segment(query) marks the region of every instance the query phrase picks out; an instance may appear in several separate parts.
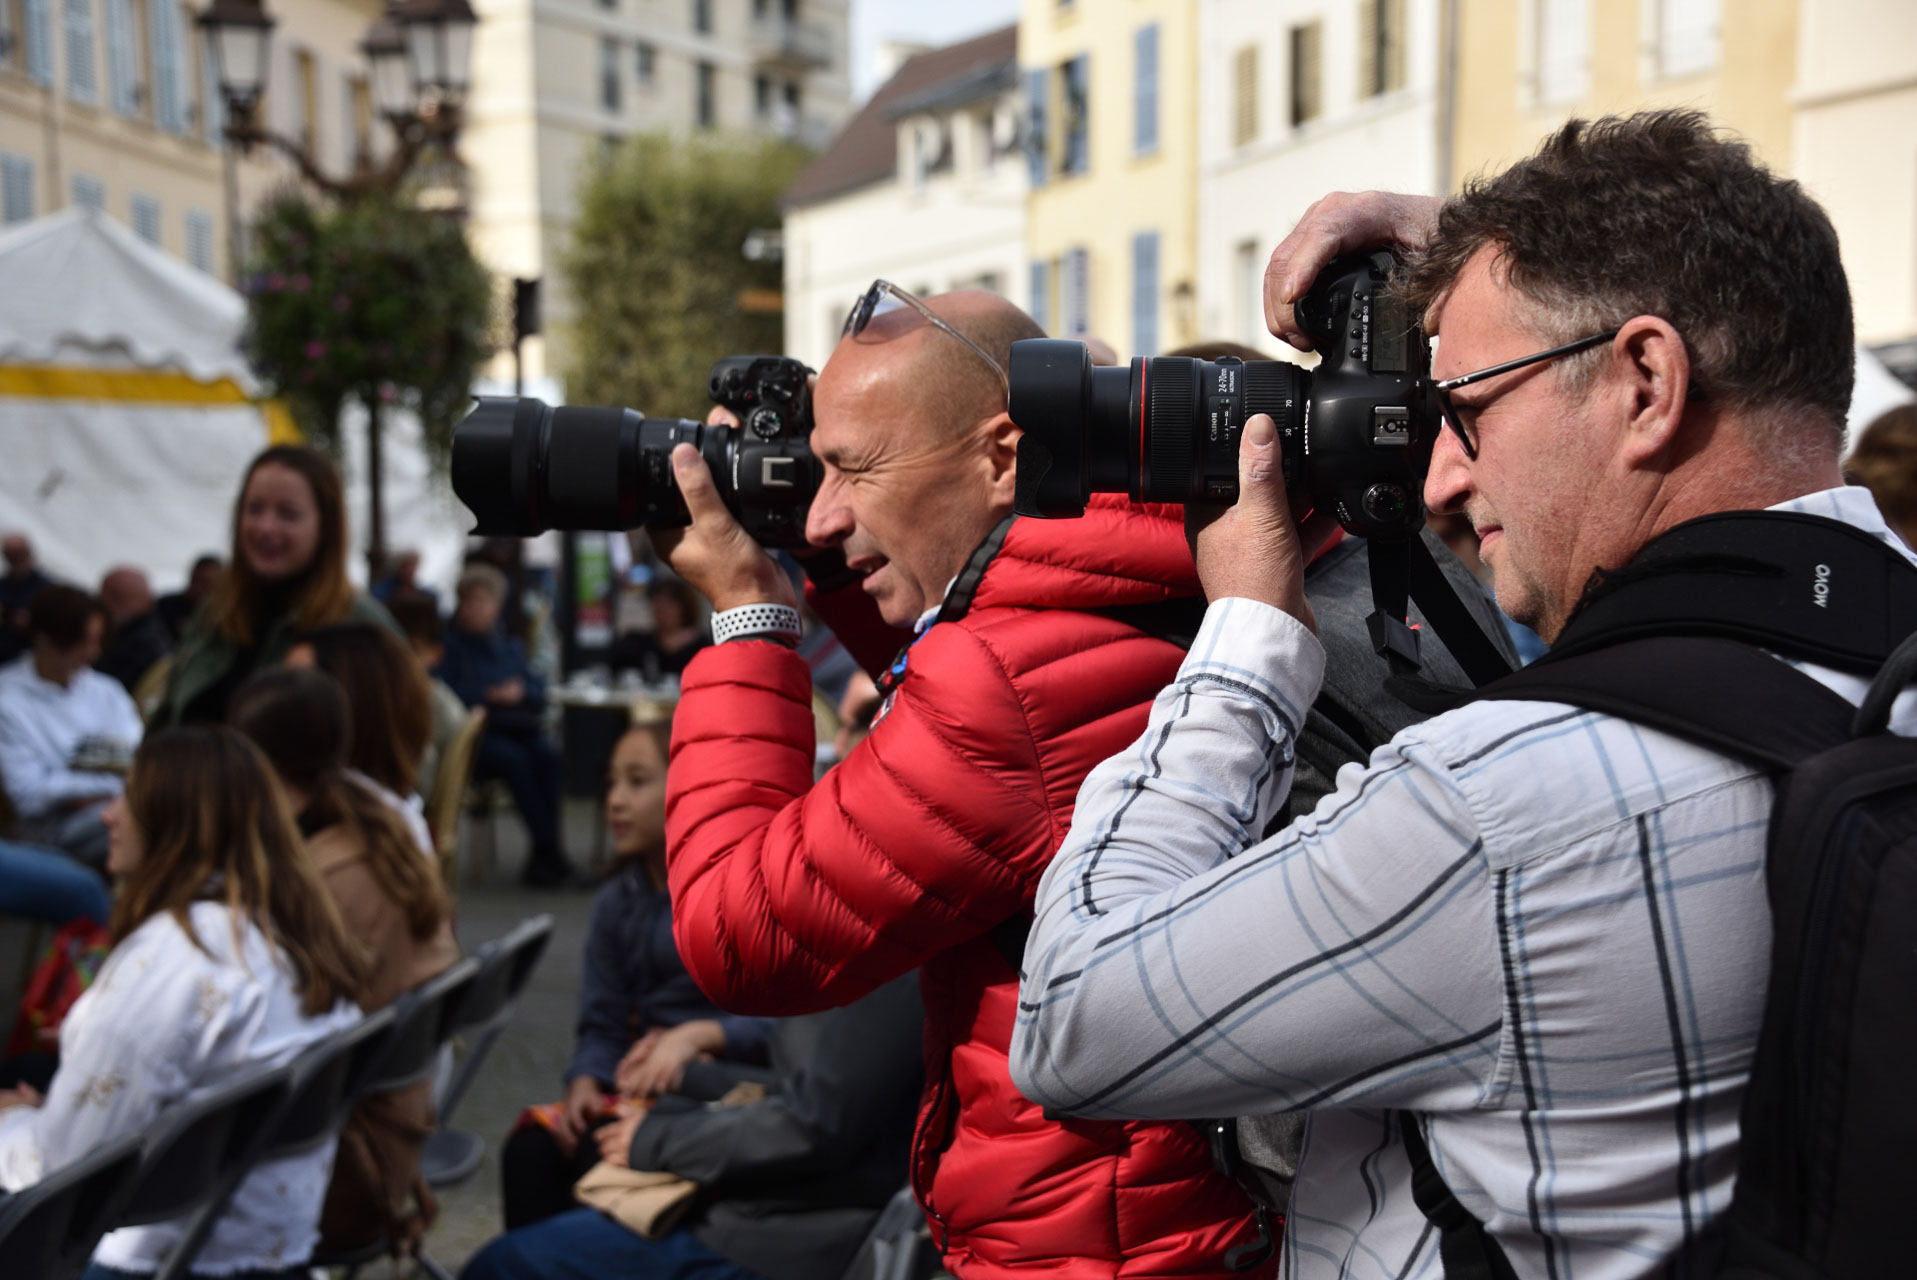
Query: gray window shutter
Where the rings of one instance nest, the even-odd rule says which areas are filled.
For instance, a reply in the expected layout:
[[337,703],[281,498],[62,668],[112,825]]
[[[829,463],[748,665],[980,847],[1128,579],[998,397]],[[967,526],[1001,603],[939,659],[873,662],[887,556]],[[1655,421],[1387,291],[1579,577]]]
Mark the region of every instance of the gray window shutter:
[[199,61],[201,87],[200,91],[201,123],[204,137],[207,142],[217,146],[223,141],[224,122],[224,101],[220,93],[216,63],[210,51],[203,44]]
[[86,175],[76,174],[72,180],[72,199],[74,204],[85,208],[97,210],[102,209],[105,203],[105,192],[104,185],[99,179]]
[[1154,230],[1133,236],[1132,327],[1132,356],[1151,356],[1156,354],[1159,345],[1158,328],[1159,304],[1159,234]]
[[91,0],[64,0],[64,15],[66,35],[66,51],[67,91],[70,98],[83,103],[95,103],[98,97],[94,42],[94,27]]
[[185,222],[188,260],[193,266],[210,274],[214,269],[214,228],[212,214],[198,210],[192,210],[187,213]]
[[1049,78],[1046,68],[1035,68],[1026,72],[1026,93],[1025,148],[1027,157],[1030,183],[1033,187],[1044,186],[1047,177],[1049,132],[1048,110],[1049,102]]
[[1030,263],[1030,287],[1029,310],[1031,316],[1039,328],[1049,333],[1052,327],[1051,314],[1051,263],[1041,260]]
[[1134,101],[1135,123],[1134,150],[1140,154],[1155,151],[1159,143],[1158,98],[1159,25],[1153,24],[1139,29],[1135,37],[1135,66]]
[[153,73],[153,104],[156,123],[168,132],[183,133],[187,131],[187,110],[181,11],[175,0],[149,0],[149,24]]
[[159,201],[153,197],[135,194],[131,199],[132,228],[140,238],[156,246],[161,243],[161,211]]
[[7,153],[0,153],[0,220],[9,225],[30,220],[36,216],[33,163],[25,157]]
[[31,80],[44,87],[51,85],[53,78],[53,39],[50,0],[24,0],[23,9],[25,32],[26,69]]
[[1073,338],[1084,338],[1090,333],[1089,254],[1087,249],[1080,247],[1068,250],[1061,260],[1061,286],[1064,335]]
[[[111,107],[118,115],[137,116],[140,110],[140,96],[135,59],[133,21],[129,0],[105,0],[107,54]],[[156,8],[165,7],[161,2]]]

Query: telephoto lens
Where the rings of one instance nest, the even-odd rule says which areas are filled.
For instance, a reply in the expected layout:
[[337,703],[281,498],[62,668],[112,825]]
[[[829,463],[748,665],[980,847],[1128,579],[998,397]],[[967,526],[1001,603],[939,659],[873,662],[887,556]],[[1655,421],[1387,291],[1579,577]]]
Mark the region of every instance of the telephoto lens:
[[682,419],[652,418],[618,407],[553,407],[533,398],[484,398],[455,431],[451,470],[454,491],[475,515],[478,535],[533,536],[551,529],[612,531],[685,526],[690,520],[670,462],[674,446],[687,442],[703,455],[727,508],[762,546],[803,547],[805,519],[822,474],[810,447],[810,370],[798,362],[771,356],[739,356],[719,361],[710,375],[710,390],[741,422],[740,430]]
[[1128,367],[1094,368],[1082,342],[1028,339],[1012,346],[1010,414],[1021,429],[1015,507],[1022,515],[1081,516],[1092,493],[1125,493],[1136,502],[1229,503],[1237,497],[1237,453],[1244,424],[1253,414],[1268,413],[1276,424],[1287,488],[1308,493],[1315,508],[1332,511],[1346,531],[1369,538],[1410,538],[1423,524],[1422,481],[1440,422],[1428,377],[1429,354],[1423,335],[1388,291],[1394,261],[1386,254],[1341,258],[1325,269],[1298,305],[1299,320],[1322,355],[1312,372],[1279,361],[1201,360],[1178,357],[1134,358]]

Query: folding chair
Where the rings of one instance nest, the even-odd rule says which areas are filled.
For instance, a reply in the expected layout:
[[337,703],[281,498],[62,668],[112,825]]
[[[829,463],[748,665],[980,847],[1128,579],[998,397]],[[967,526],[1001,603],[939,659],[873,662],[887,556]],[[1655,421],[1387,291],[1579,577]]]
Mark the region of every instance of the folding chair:
[[293,1070],[291,1064],[255,1071],[200,1099],[165,1112],[143,1144],[141,1160],[128,1195],[109,1228],[147,1225],[187,1218],[213,1206],[223,1206],[233,1187],[251,1169],[292,1086]]
[[268,1116],[237,1159],[221,1171],[212,1193],[193,1213],[182,1238],[156,1276],[156,1280],[182,1280],[241,1183],[262,1161],[286,1157],[334,1139],[366,1073],[383,1049],[394,1025],[394,1012],[388,1007],[364,1018],[351,1027],[308,1047],[287,1068],[287,1088],[273,1114]]
[[[464,998],[482,969],[478,958],[468,956],[395,1000],[389,1009],[393,1023],[378,1055],[368,1065],[350,1100],[408,1089],[434,1077],[440,1050],[452,1034],[454,1009]],[[317,1254],[309,1261],[313,1268],[345,1268],[349,1279],[362,1267],[378,1261],[389,1253],[389,1242],[379,1241],[360,1249]],[[422,1252],[417,1261],[436,1280],[449,1280],[446,1271]]]
[[468,1052],[439,1107],[439,1128],[428,1138],[422,1158],[422,1170],[428,1183],[436,1187],[460,1182],[475,1172],[485,1153],[485,1140],[472,1132],[449,1128],[449,1121],[501,1031],[510,1021],[519,996],[544,953],[553,929],[553,916],[544,914],[524,920],[505,936],[482,946],[475,954],[481,971],[453,1014],[452,1033],[469,1036]]
[[140,1164],[141,1143],[137,1135],[111,1144],[57,1171],[21,1192],[0,1198],[0,1256],[6,1263],[8,1274],[47,1280],[72,1280],[84,1271],[101,1236],[106,1232]]

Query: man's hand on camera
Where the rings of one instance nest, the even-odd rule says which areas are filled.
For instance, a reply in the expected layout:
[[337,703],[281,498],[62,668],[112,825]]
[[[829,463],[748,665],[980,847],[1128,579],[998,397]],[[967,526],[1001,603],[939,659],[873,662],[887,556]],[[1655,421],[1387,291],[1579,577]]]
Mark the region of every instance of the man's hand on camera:
[[1443,199],[1373,191],[1358,194],[1334,193],[1315,202],[1292,231],[1274,250],[1266,271],[1264,287],[1265,313],[1269,332],[1300,350],[1313,350],[1312,343],[1297,322],[1292,309],[1324,267],[1341,254],[1381,249],[1403,252],[1422,248],[1434,230]]
[[1260,601],[1287,612],[1315,632],[1315,617],[1304,592],[1304,565],[1337,526],[1328,516],[1314,513],[1300,525],[1287,498],[1275,425],[1267,414],[1251,417],[1239,440],[1239,500],[1230,507],[1187,505],[1187,531],[1198,573],[1208,600],[1237,597]]
[[726,508],[704,459],[689,443],[674,447],[672,458],[675,476],[692,521],[684,529],[655,529],[651,534],[655,546],[676,573],[707,598],[716,613],[748,604],[771,603],[797,606],[797,598],[789,579],[769,554],[752,539]]

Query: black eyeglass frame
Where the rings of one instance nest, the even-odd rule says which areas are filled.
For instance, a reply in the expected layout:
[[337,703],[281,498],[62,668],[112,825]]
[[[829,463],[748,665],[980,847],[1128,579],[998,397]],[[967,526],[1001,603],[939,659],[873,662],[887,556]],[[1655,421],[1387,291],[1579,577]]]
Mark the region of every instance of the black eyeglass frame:
[[1450,391],[1505,373],[1567,355],[1583,351],[1614,339],[1622,328],[1613,329],[1530,355],[1451,378],[1434,382],[1432,386],[1446,427],[1453,432],[1467,458],[1475,461],[1478,455],[1477,448],[1467,433],[1450,398]]
[[842,327],[841,340],[858,337],[874,318],[879,305],[888,294],[903,304],[913,308],[932,325],[957,339],[989,365],[1001,383],[1009,403],[1009,376],[1000,363],[980,346],[933,312],[924,302],[909,292],[884,279],[875,279],[855,302]]

